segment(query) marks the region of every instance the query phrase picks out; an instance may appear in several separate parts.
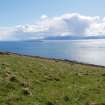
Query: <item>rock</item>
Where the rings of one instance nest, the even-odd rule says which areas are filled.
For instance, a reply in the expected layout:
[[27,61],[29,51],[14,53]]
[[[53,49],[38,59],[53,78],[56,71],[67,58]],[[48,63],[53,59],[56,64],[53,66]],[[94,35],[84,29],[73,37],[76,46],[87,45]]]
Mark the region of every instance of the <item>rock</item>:
[[102,76],[105,76],[105,73],[103,73]]
[[29,88],[23,88],[22,91],[23,94],[26,95],[32,95],[31,90],[30,92]]
[[10,66],[10,64],[5,62],[1,64],[3,65],[1,66]]
[[6,72],[7,74],[11,74],[11,73],[8,69]]
[[55,105],[53,102],[49,101],[48,101],[46,105]]
[[9,77],[9,79],[12,83],[13,82],[17,81],[17,79],[15,75],[13,75]]
[[64,100],[65,102],[69,101],[69,97],[68,96],[64,96]]
[[60,81],[60,78],[56,78],[55,76],[54,80],[56,81]]

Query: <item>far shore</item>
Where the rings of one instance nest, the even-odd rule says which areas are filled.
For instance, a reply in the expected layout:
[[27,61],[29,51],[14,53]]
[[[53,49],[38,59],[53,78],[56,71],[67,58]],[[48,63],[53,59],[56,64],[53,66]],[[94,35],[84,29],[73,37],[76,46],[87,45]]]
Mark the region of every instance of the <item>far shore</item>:
[[105,66],[93,64],[90,64],[86,63],[73,60],[65,59],[49,58],[45,57],[31,55],[22,54],[14,52],[12,52],[0,51],[0,55],[10,55],[14,54],[12,55],[23,56],[35,58],[45,59],[49,60],[53,60],[57,62],[57,61],[61,61],[69,63],[73,63],[78,64],[90,66],[97,67],[105,68]]

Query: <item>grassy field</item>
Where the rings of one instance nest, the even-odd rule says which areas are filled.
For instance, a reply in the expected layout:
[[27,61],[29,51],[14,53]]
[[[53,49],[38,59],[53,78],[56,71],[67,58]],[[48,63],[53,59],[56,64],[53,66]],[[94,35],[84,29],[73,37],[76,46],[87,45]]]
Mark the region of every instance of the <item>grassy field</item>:
[[105,105],[105,68],[86,65],[63,61],[57,60],[52,60],[40,58],[33,58],[31,57],[21,56],[13,54],[8,55],[6,54],[0,54],[0,105]]

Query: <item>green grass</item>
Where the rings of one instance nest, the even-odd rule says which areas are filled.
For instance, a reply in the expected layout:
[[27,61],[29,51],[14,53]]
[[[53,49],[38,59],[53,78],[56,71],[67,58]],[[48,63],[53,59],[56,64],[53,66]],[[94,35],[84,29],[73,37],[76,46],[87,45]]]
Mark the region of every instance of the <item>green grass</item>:
[[5,55],[0,55],[0,105],[105,105],[105,68],[99,67],[95,67],[87,65],[78,64],[70,62],[63,61],[57,60],[52,60],[40,58],[35,58],[23,56],[19,56],[14,54],[7,55],[3,54]]

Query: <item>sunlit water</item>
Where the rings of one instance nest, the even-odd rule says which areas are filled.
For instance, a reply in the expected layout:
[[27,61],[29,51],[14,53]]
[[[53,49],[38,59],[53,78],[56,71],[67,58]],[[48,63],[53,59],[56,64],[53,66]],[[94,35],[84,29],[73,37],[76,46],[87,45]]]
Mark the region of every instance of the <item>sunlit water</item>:
[[92,64],[101,65],[105,66],[105,40],[77,40],[73,41],[48,41],[26,42],[0,42],[0,51],[6,51],[19,53],[29,55],[41,56],[43,57],[63,59],[75,60],[81,62],[88,63]]

